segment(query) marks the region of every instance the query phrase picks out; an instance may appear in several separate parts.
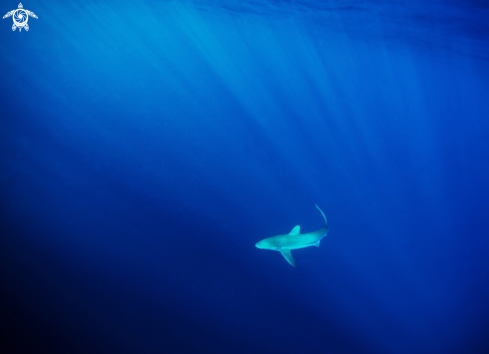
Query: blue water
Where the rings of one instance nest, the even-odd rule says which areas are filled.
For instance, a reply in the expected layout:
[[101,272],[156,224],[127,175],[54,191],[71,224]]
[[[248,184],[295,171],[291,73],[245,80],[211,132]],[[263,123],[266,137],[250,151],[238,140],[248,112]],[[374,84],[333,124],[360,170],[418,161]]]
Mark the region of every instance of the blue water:
[[[37,1],[22,3],[39,18],[29,18],[29,31],[12,31],[12,18],[2,19],[0,27],[0,311],[4,353],[489,353],[489,19],[489,5],[484,1],[251,1]],[[328,217],[330,231],[319,246],[293,251],[298,268],[291,267],[279,253],[255,248],[256,241],[289,231],[299,223],[303,233],[323,227],[323,220],[313,203],[317,203]],[[3,2],[1,12],[17,9],[17,2]]]

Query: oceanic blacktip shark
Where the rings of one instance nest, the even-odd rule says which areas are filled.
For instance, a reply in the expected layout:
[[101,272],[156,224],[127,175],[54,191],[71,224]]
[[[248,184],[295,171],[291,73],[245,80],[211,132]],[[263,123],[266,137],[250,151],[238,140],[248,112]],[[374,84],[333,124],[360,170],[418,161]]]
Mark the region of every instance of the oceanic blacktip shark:
[[326,217],[320,208],[315,204],[316,208],[320,211],[325,221],[325,226],[317,231],[301,234],[300,231],[300,225],[295,226],[289,234],[275,236],[259,241],[255,246],[260,249],[263,249],[279,251],[292,266],[296,267],[295,261],[291,254],[291,250],[314,246],[319,247],[321,239],[326,236],[329,229]]

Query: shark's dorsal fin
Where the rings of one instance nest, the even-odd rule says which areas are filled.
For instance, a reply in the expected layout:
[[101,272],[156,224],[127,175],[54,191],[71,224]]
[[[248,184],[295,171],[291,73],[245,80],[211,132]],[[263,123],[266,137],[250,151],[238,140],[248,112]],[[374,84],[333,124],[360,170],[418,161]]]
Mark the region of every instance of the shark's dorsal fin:
[[290,264],[294,267],[296,267],[296,264],[294,259],[291,253],[291,250],[287,250],[289,249],[285,250],[280,250],[280,251],[283,256],[288,262]]
[[300,225],[298,225],[294,227],[289,234],[290,235],[299,235],[300,233]]

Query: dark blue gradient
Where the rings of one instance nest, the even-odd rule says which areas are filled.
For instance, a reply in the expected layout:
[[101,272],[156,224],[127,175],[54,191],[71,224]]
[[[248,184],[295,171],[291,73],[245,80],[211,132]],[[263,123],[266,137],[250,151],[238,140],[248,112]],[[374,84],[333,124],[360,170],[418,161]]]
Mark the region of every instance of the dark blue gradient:
[[[40,18],[29,18],[29,31],[12,31],[12,18],[0,21],[0,322],[3,353],[489,353],[489,19],[489,6],[481,1],[150,1],[101,1],[32,1],[22,5]],[[313,204],[317,203],[328,217],[330,232],[319,246],[293,251],[298,269],[291,267],[279,253],[257,249],[254,244],[264,238],[288,232],[299,223],[303,233],[321,228],[324,221]],[[1,11],[8,12],[19,4],[3,2]]]

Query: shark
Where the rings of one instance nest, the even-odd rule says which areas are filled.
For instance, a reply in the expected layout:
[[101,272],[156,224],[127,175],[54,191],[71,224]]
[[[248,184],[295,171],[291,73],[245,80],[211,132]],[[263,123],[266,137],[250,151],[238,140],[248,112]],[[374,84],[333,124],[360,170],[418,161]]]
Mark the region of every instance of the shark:
[[296,268],[296,263],[291,253],[291,250],[299,249],[314,246],[319,247],[321,239],[325,237],[329,229],[328,223],[325,215],[319,207],[315,204],[316,208],[320,211],[324,219],[325,223],[324,227],[316,231],[300,234],[300,225],[296,226],[287,234],[270,237],[257,242],[255,246],[260,249],[279,251],[289,264]]

